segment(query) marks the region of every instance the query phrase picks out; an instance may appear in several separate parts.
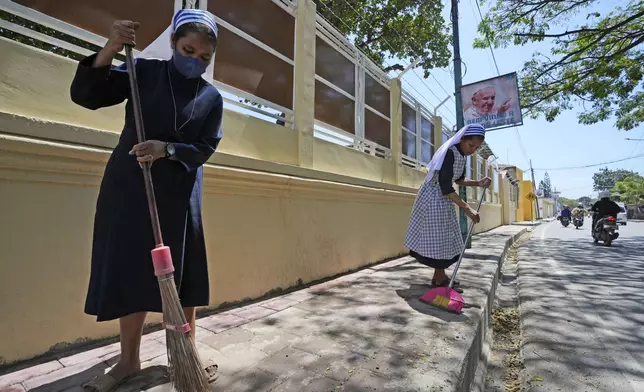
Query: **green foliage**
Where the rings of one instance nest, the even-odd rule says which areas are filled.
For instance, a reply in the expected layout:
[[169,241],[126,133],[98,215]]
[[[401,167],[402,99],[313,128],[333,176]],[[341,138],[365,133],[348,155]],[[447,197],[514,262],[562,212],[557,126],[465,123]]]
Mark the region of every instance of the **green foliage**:
[[574,199],[564,198],[566,197],[560,197],[559,200],[559,202],[563,209],[564,204],[569,206],[571,210],[578,205],[578,201]]
[[451,41],[450,32],[442,16],[443,6],[440,0],[316,0],[317,11],[334,26],[353,41],[353,43],[373,61],[387,71],[394,70],[402,71],[405,67],[401,64],[384,65],[388,59],[398,58],[410,63],[418,59],[420,60],[419,66],[425,70],[425,77],[429,77],[429,70],[448,66],[451,56],[448,46]]
[[589,197],[585,196],[584,197],[580,197],[578,200],[578,202],[583,204],[584,206],[588,206],[592,204],[594,200]]
[[[533,119],[542,115],[551,122],[564,111],[572,109],[574,104],[581,104],[582,110],[578,115],[578,121],[582,124],[591,124],[613,118],[618,129],[631,130],[644,121],[643,61],[644,25],[644,1],[632,0],[623,7],[616,7],[611,12],[603,14],[591,10],[592,6],[600,4],[601,0],[492,0],[492,6],[479,26],[479,32],[483,37],[476,40],[474,46],[483,49],[490,44],[495,47],[520,46],[537,42],[547,42],[552,46],[549,53],[534,52],[532,59],[526,62],[520,74],[520,87],[523,107]],[[570,19],[582,19],[582,23],[573,24]]]
[[544,179],[540,181],[538,188],[539,193],[543,195],[543,197],[548,198],[552,197],[552,187],[549,175],[547,172],[544,175]]
[[606,167],[606,168],[601,169],[593,175],[593,189],[596,191],[609,190],[613,189],[616,183],[623,180],[628,177],[635,175],[637,175],[637,173],[630,171],[621,169],[615,170],[611,170]]
[[616,183],[611,192],[616,200],[621,201],[629,205],[639,205],[644,204],[644,177],[634,174],[616,182]]

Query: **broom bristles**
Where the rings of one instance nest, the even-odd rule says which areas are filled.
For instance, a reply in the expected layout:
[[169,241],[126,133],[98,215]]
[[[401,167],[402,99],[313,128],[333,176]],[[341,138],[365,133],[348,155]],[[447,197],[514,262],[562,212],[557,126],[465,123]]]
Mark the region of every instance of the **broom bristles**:
[[[187,333],[166,329],[166,339],[170,379],[176,392],[210,392],[209,383],[194,342],[190,335],[193,331]],[[162,303],[164,323],[175,326],[181,326],[187,323],[175,284],[173,274],[158,277]]]
[[437,295],[432,302],[432,305],[443,308],[448,308],[450,303],[451,298],[440,295]]

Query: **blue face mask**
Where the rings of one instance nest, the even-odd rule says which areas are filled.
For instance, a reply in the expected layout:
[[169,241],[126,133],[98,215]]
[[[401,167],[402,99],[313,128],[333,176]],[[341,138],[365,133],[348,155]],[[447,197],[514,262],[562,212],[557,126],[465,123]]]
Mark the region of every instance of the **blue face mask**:
[[182,55],[179,51],[175,49],[173,57],[173,63],[178,72],[188,79],[196,78],[200,76],[205,72],[208,65],[202,61],[196,58]]

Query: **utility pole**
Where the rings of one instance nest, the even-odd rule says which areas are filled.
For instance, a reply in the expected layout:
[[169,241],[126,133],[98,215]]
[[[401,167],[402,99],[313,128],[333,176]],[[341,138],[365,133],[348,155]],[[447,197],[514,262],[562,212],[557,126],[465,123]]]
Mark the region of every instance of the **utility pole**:
[[[457,129],[461,129],[464,125],[464,121],[462,109],[462,99],[461,95],[462,79],[459,32],[458,9],[458,0],[451,0],[451,16],[453,36],[454,64],[454,80],[455,94],[456,116],[456,125]],[[467,239],[468,225],[467,218],[463,209],[460,209],[459,213],[461,233],[465,241]],[[467,192],[465,186],[459,186],[459,197],[467,203]],[[471,247],[471,241],[465,244],[467,249]]]
[[533,192],[537,197],[535,198],[536,218],[538,220],[540,219],[540,215],[538,197],[536,193],[536,186],[534,172],[531,159],[530,160],[530,167],[532,180],[533,186]]

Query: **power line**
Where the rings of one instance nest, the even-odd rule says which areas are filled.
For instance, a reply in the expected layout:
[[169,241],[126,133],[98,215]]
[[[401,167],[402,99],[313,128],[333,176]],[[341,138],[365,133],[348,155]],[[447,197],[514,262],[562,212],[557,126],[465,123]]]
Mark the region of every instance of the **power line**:
[[[644,128],[642,132],[639,137],[636,144],[633,149],[631,153],[631,155],[634,155],[638,146],[639,145],[641,140],[644,135]],[[633,167],[632,165],[631,168]]]
[[[524,157],[530,163],[530,159],[526,151],[519,132],[518,128],[514,125],[514,130],[521,150]],[[485,34],[485,37],[488,43],[492,57],[495,68],[496,68],[497,76],[500,76],[500,72],[491,41],[488,34]],[[476,4],[479,15],[482,22],[483,17],[479,2],[479,0],[474,0]]]
[[[497,75],[501,75],[499,69],[493,49],[491,41],[488,34],[485,34],[485,37],[488,43],[492,57],[497,73]],[[474,0],[476,4],[481,21],[482,22],[484,18],[483,17],[482,12],[480,8],[479,0]]]
[[616,160],[579,166],[562,167],[554,168],[534,168],[534,170],[547,171],[573,170],[579,169],[583,169],[606,165],[625,161],[639,158],[644,157],[644,154],[632,156]]
[[[470,3],[470,8],[472,12],[474,19],[477,20],[477,15],[473,5],[472,4],[472,0],[470,0],[469,5]],[[485,51],[487,59],[491,66],[492,67],[494,67],[494,64],[492,63],[492,59],[489,54],[488,51]],[[479,23],[483,20],[482,19],[477,22],[478,23]],[[478,2],[477,5],[478,7]]]

